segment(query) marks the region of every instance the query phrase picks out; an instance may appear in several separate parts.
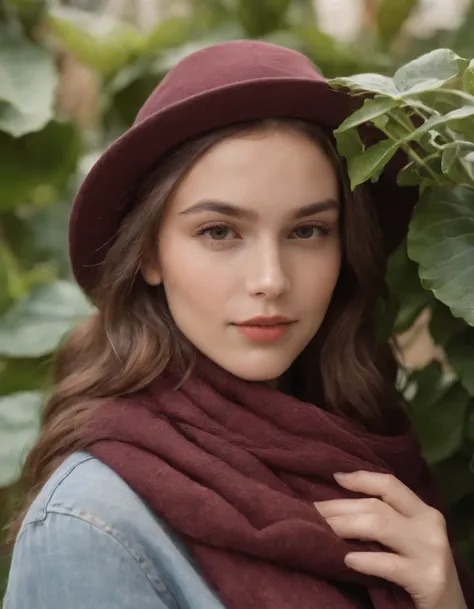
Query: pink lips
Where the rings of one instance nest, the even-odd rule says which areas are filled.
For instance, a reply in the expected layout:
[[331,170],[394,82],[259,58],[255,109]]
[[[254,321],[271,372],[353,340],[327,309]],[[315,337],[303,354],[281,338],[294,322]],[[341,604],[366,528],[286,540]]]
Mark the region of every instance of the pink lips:
[[243,335],[250,340],[257,342],[273,342],[282,338],[287,332],[289,328],[294,322],[287,318],[280,316],[276,316],[268,317],[261,316],[252,318],[241,323],[235,324],[239,333]]

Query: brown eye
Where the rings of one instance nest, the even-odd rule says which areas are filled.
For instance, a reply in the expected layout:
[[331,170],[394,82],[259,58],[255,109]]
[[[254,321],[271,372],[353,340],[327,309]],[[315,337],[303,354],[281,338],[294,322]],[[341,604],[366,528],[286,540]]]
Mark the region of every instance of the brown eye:
[[229,237],[230,232],[231,233],[230,229],[226,227],[216,227],[208,230],[208,233],[211,237],[212,238],[216,240],[224,240]]
[[230,240],[236,238],[236,233],[233,229],[228,226],[224,225],[217,225],[205,227],[198,233],[203,236],[210,240],[219,241]]
[[299,227],[294,230],[294,234],[297,239],[307,240],[318,236],[321,231],[320,227],[308,225]]

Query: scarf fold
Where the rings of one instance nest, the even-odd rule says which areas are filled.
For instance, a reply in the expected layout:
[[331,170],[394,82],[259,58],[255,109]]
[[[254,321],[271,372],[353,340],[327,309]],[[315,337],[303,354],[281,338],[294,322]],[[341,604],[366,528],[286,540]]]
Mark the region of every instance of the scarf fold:
[[334,472],[350,472],[360,469],[393,474],[431,505],[437,506],[436,492],[407,419],[400,412],[399,428],[390,437],[370,433],[351,421],[284,394],[264,383],[246,382],[228,373],[208,360],[201,360],[197,371],[176,391],[177,379],[170,371],[161,376],[146,390],[127,398],[110,400],[93,413],[87,431],[88,451],[114,470],[145,502],[150,508],[176,531],[195,559],[204,577],[228,609],[410,609],[415,606],[404,590],[383,580],[359,574],[343,565],[347,551],[381,549],[375,544],[340,539],[330,528],[314,507],[312,502],[358,496],[338,486],[333,477]]

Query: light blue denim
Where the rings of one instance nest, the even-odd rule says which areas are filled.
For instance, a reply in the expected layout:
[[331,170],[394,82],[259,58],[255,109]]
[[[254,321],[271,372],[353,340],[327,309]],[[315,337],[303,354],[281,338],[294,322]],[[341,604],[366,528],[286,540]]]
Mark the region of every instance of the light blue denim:
[[124,481],[105,465],[85,452],[77,452],[69,457],[50,478],[31,506],[24,521],[15,545],[3,609],[226,609],[201,576],[197,566],[181,542],[165,523],[156,517]]

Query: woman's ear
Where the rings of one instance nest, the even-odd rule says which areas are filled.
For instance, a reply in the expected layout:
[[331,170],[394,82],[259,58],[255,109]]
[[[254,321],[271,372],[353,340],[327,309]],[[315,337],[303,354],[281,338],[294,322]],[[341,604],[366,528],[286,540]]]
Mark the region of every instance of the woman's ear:
[[140,267],[140,271],[142,276],[146,283],[152,286],[157,286],[161,284],[162,278],[158,262],[157,260],[150,256],[144,257],[144,259]]

